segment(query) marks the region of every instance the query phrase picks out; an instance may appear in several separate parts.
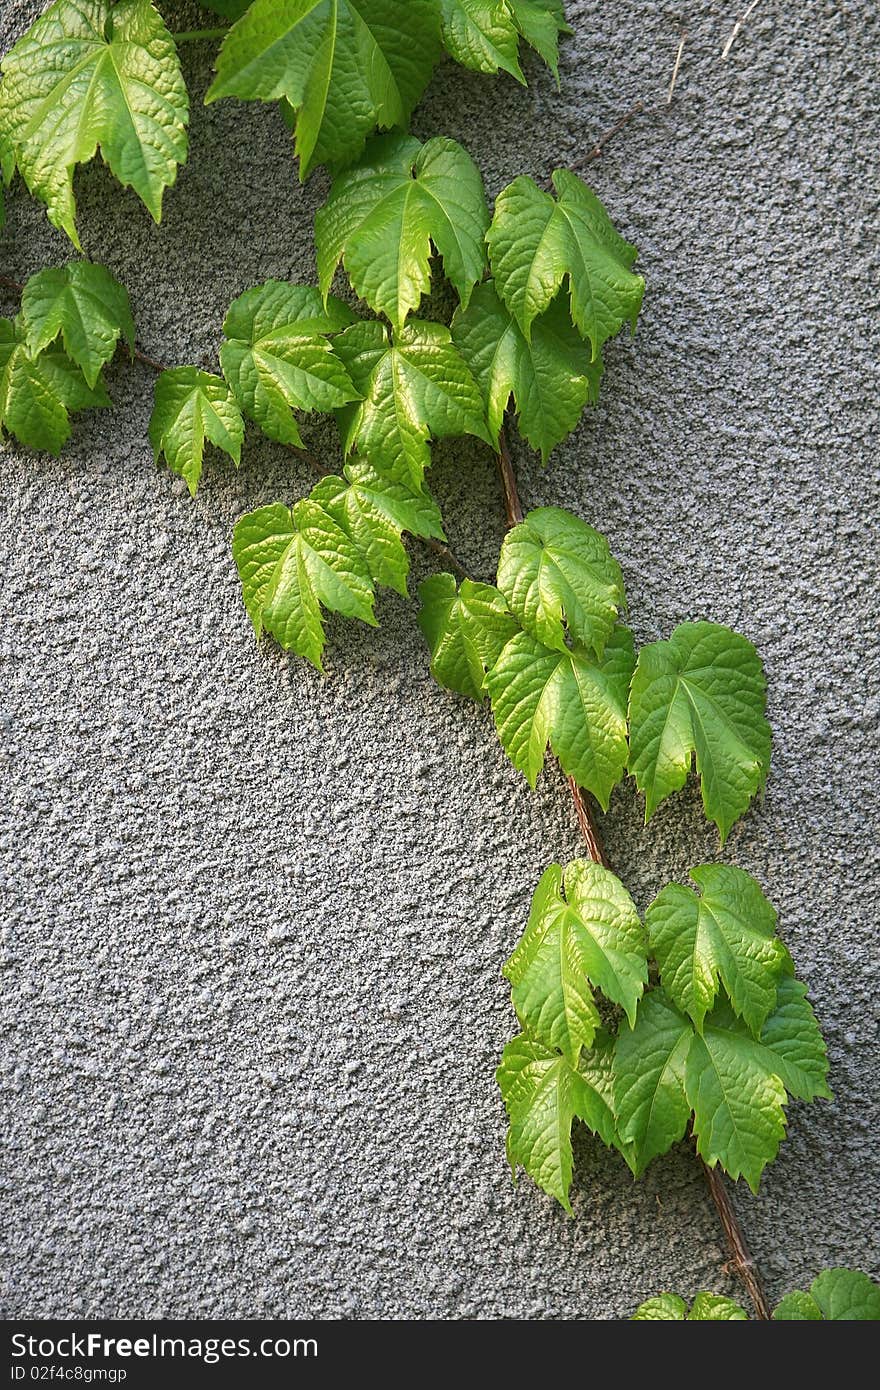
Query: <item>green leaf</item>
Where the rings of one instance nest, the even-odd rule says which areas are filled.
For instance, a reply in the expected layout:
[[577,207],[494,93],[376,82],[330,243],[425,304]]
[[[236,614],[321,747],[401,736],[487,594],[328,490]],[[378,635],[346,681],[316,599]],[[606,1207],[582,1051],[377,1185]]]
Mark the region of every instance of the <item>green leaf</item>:
[[651,644],[641,649],[632,684],[629,709],[631,728],[630,769],[646,800],[646,822],[664,798],[684,785],[695,753],[706,816],[717,825],[723,843],[730,829],[765,783],[769,767],[771,732],[765,715],[766,684],[758,655],[751,643],[725,626],[700,621],[679,626],[669,640]]
[[662,990],[654,989],[644,996],[639,1006],[636,1023],[632,1029],[622,1028],[617,1039],[614,1062],[615,1113],[621,1139],[633,1146],[635,1175],[644,1171],[653,1158],[665,1152],[683,1137],[690,1114],[684,1086],[685,1066],[693,1033],[692,1026],[671,1004]]
[[805,1100],[830,1096],[825,1079],[827,1064],[824,1045],[802,984],[788,976],[779,985],[776,1010],[769,1017],[758,1041],[726,1003],[717,1007],[704,1021],[702,1037],[659,988],[642,999],[634,1029],[622,1028],[615,1050],[615,1106],[620,1139],[633,1144],[638,1172],[682,1137],[691,1112],[698,1151],[711,1167],[718,1162],[733,1179],[743,1175],[755,1192],[764,1167],[774,1159],[785,1132],[784,1108],[789,1094]]
[[721,982],[736,1013],[743,1017],[756,1037],[777,1001],[777,988],[781,974],[790,964],[790,956],[776,935],[776,913],[753,878],[736,867],[716,864],[691,869],[691,876],[703,895],[676,884],[667,885],[657,896],[646,914],[646,925],[664,989],[679,1009],[691,1016],[699,1032],[706,1014],[713,1006]]
[[631,1320],[687,1320],[687,1305],[679,1296],[671,1293],[662,1293],[643,1302],[632,1316]]
[[453,338],[480,387],[487,410],[490,432],[496,447],[512,396],[521,433],[532,447],[541,453],[545,464],[553,448],[574,429],[587,402],[597,400],[603,368],[601,354],[594,361],[589,348],[572,325],[566,302],[558,298],[533,323],[528,341],[490,280],[476,287],[467,309],[458,309],[452,323]]
[[489,442],[479,391],[472,375],[452,342],[449,331],[440,324],[415,320],[406,324],[393,342],[386,328],[378,322],[360,322],[335,338],[334,347],[363,401],[338,414],[345,452],[362,454],[381,474],[420,490],[430,459],[429,440],[470,434]]
[[630,1320],[748,1320],[748,1315],[738,1303],[724,1296],[702,1292],[697,1294],[689,1313],[686,1304],[677,1294],[663,1293],[644,1302]]
[[576,1067],[582,1049],[591,1047],[600,1021],[590,985],[600,989],[607,999],[620,1005],[634,1024],[638,1002],[648,978],[645,935],[635,905],[618,878],[603,866],[580,859],[570,862],[564,871],[558,863],[550,866],[543,875],[534,895],[527,930],[503,969],[512,986],[512,1000],[522,1027],[533,1037],[561,1052]]
[[359,165],[336,178],[326,205],[316,215],[316,234],[319,284],[326,299],[339,261],[343,261],[354,289],[375,311],[386,314],[398,331],[431,286],[431,244],[442,258],[444,271],[465,306],[485,270],[485,239],[489,218],[481,175],[465,149],[451,139],[435,138],[423,145],[408,135],[392,135],[373,140]]
[[512,612],[526,631],[546,646],[566,653],[566,623],[571,642],[593,650],[599,659],[616,624],[618,612],[625,602],[622,573],[603,536],[577,517],[555,506],[532,510],[521,523],[508,531],[501,549],[497,582]]
[[497,197],[494,218],[487,237],[491,265],[497,290],[528,340],[535,319],[547,309],[563,284],[567,280],[573,322],[583,337],[591,343],[593,359],[598,359],[603,343],[628,322],[634,329],[644,292],[644,280],[630,271],[637,251],[618,235],[598,198],[578,177],[566,170],[557,170],[552,176],[558,199],[543,191],[528,177],[519,177]]
[[518,55],[520,37],[525,38],[539,53],[558,78],[558,37],[560,32],[570,32],[565,21],[561,0],[440,0],[443,38],[446,49],[455,60],[467,68],[484,73],[508,72],[525,86]]
[[626,723],[626,698],[634,663],[632,635],[625,627],[618,627],[608,641],[601,661],[580,649],[561,652],[548,649],[526,632],[519,633],[508,642],[486,680],[500,741],[511,760],[534,788],[542,767],[548,742],[565,772],[596,797],[604,810],[625,766],[627,754]]
[[455,61],[468,69],[489,74],[504,70],[525,86],[525,81],[519,61],[520,34],[506,0],[441,0],[442,36],[445,48]]
[[741,1305],[727,1297],[702,1291],[695,1298],[688,1316],[688,1320],[748,1320],[748,1315]]
[[92,160],[99,147],[104,161],[124,186],[131,186],[159,223],[164,189],[174,183],[178,166],[186,160],[189,101],[174,42],[150,0],[56,0],[2,60],[3,81],[0,85],[0,135],[12,147],[18,167],[30,191],[46,204],[50,221],[65,232],[79,249],[73,182],[74,167]]
[[233,302],[224,321],[225,340],[220,349],[221,368],[242,411],[275,441],[302,448],[302,439],[293,410],[330,412],[358,398],[358,392],[326,335],[337,333],[354,322],[354,316],[341,301],[331,298],[326,306],[315,288],[271,280],[246,292]]
[[0,319],[0,429],[15,435],[22,444],[57,456],[71,433],[69,412],[110,405],[110,400],[100,379],[90,387],[78,367],[58,348],[37,355],[27,347],[22,322]]
[[191,495],[195,495],[201,475],[206,439],[223,451],[239,466],[244,433],[244,423],[238,406],[225,382],[190,365],[162,371],[155,384],[154,407],[149,426],[149,436],[156,463],[163,454],[170,468],[185,479]]
[[320,504],[356,543],[364,558],[373,582],[387,586],[406,597],[409,562],[401,537],[403,530],[417,536],[444,538],[441,517],[436,504],[426,491],[413,492],[406,485],[385,479],[364,462],[355,461],[345,467],[345,477],[330,476],[322,480],[312,491],[312,500]]
[[558,82],[558,45],[560,33],[569,34],[573,32],[565,20],[563,0],[506,0],[507,6],[511,12],[518,31],[530,46],[535,49],[551,69]]
[[205,99],[208,103],[227,96],[268,101],[284,99],[296,112],[296,147],[303,179],[315,163],[351,164],[361,151],[369,133],[377,126],[383,129],[407,125],[413,109],[424,90],[440,52],[438,8],[434,0],[257,0],[231,29],[219,54],[216,78]]
[[60,336],[67,354],[80,368],[89,386],[94,388],[103,367],[114,355],[119,338],[124,338],[130,350],[134,349],[135,330],[127,291],[104,267],[84,261],[75,261],[63,267],[43,269],[29,279],[22,295],[21,312],[28,345],[34,354],[44,351]]
[[773,1313],[773,1320],[880,1320],[880,1287],[862,1272],[843,1268],[833,1268],[822,1271],[811,1286],[809,1295],[797,1290],[784,1297]]
[[570,1212],[569,1194],[572,1174],[571,1125],[577,1116],[606,1143],[613,1144],[614,1124],[612,1113],[600,1092],[556,1051],[525,1035],[519,1035],[506,1046],[496,1076],[510,1121],[507,1143],[507,1153],[513,1172],[520,1164],[544,1191],[553,1196]]
[[325,637],[320,606],[375,626],[372,582],[367,564],[356,543],[318,503],[306,498],[291,510],[277,502],[240,518],[234,532],[233,553],[243,587],[244,602],[258,637],[265,631],[273,635],[282,647],[308,659],[320,671]]
[[793,1291],[782,1299],[772,1315],[773,1320],[822,1320],[823,1316],[819,1306],[810,1295],[801,1291]]
[[451,574],[443,573],[432,576],[420,585],[419,592],[422,605],[418,620],[431,652],[431,671],[440,686],[479,701],[484,697],[486,672],[493,667],[506,643],[518,629],[501,593],[492,586],[464,579],[458,589]]
[[698,1151],[710,1167],[718,1161],[733,1179],[743,1175],[755,1193],[764,1167],[774,1159],[785,1132],[786,1091],[805,1100],[831,1096],[825,1081],[827,1065],[824,1045],[803,985],[788,976],[779,987],[777,1010],[769,1017],[758,1042],[728,1006],[719,1007],[705,1021],[702,1036],[694,1035],[686,1064],[685,1086],[689,1103],[694,1113],[694,1129]]

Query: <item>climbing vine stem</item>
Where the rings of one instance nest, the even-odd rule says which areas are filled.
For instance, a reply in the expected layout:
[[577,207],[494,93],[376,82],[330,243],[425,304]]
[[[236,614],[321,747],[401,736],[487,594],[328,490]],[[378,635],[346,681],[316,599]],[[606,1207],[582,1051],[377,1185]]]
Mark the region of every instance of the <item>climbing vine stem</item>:
[[[769,1320],[771,1315],[758,1268],[750,1252],[722,1173],[716,1168],[711,1168],[698,1156],[709,1190],[727,1240],[731,1256],[730,1267],[742,1283],[752,1303],[758,1320]],[[590,801],[570,775],[567,779],[579,828],[590,858],[595,863],[609,867],[600,831]],[[524,513],[519,494],[507,430],[502,428],[496,460],[503,491],[507,524],[511,528],[523,522]]]

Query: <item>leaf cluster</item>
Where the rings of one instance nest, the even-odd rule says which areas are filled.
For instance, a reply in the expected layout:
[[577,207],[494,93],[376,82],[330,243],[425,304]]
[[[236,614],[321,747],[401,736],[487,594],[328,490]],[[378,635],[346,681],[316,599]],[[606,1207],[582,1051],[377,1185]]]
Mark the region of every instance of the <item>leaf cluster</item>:
[[[558,37],[567,31],[561,0],[252,0],[216,0],[210,8],[232,23],[223,39],[207,103],[226,97],[278,102],[292,129],[302,178],[319,162],[341,169],[358,159],[371,132],[406,127],[444,49],[463,66],[482,72],[505,71],[524,82],[519,56],[522,41],[536,50],[558,76]],[[151,0],[55,0],[3,59],[0,89],[0,167],[7,185],[17,168],[31,193],[45,203],[49,217],[80,249],[73,181],[76,168],[100,154],[117,180],[133,189],[157,222],[161,219],[163,196],[188,156],[189,99],[176,42]]]
[[[880,1320],[880,1287],[862,1272],[843,1268],[831,1268],[821,1272],[811,1286],[809,1293],[794,1291],[783,1298],[772,1314],[773,1320]],[[746,1311],[735,1301],[722,1296],[704,1292],[697,1295],[689,1311],[685,1300],[673,1293],[664,1293],[648,1299],[636,1311],[631,1320],[749,1320]]]
[[[570,1210],[573,1120],[579,1119],[608,1146],[619,1150],[635,1176],[684,1137],[690,1125],[703,1160],[757,1189],[763,1169],[773,1160],[785,1132],[785,1108],[791,1098],[829,1097],[825,1048],[803,985],[796,980],[787,950],[775,935],[775,914],[756,881],[739,869],[707,864],[691,871],[703,895],[676,884],[665,888],[648,908],[643,924],[627,891],[608,868],[577,859],[564,869],[552,864],[536,889],[526,931],[505,967],[522,1033],[506,1046],[497,1077],[509,1115],[508,1154],[513,1169],[521,1164],[537,1183]],[[616,1007],[617,1026],[604,1024],[596,995]],[[648,989],[650,964],[659,982]]]
[[668,795],[682,787],[695,761],[707,817],[717,825],[722,841],[764,784],[769,766],[770,732],[765,713],[766,687],[759,659],[750,641],[721,625],[705,622],[682,624],[667,640],[647,645],[636,655],[631,631],[618,620],[625,602],[622,573],[603,536],[560,508],[538,508],[508,533],[502,546],[495,587],[464,580],[457,588],[450,575],[435,576],[423,584],[420,622],[431,649],[433,674],[442,686],[475,699],[489,696],[501,744],[533,787],[550,746],[565,772],[607,808],[612,791],[628,768],[645,797],[646,820]]

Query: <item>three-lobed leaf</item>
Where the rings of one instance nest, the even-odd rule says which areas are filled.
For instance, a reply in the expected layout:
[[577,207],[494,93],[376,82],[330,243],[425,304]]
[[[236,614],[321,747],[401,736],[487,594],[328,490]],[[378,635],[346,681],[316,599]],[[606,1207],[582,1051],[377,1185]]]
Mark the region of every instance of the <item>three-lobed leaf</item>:
[[831,1096],[826,1084],[827,1060],[821,1035],[802,984],[787,975],[778,986],[776,1005],[757,1039],[727,1003],[719,1004],[704,1020],[701,1035],[660,989],[651,991],[641,1002],[634,1029],[622,1028],[615,1050],[615,1108],[621,1140],[633,1144],[636,1171],[642,1171],[650,1161],[680,1139],[691,1116],[698,1151],[710,1167],[719,1163],[732,1178],[744,1177],[755,1192],[764,1167],[774,1159],[785,1132],[785,1105],[789,1095],[806,1100]]
[[393,339],[385,326],[378,322],[359,322],[336,337],[333,346],[361,400],[337,414],[346,454],[358,453],[385,475],[419,490],[430,462],[430,440],[469,434],[489,442],[479,389],[444,325],[411,319]]
[[149,426],[149,436],[156,463],[163,454],[171,470],[183,477],[191,494],[195,495],[202,472],[205,445],[208,440],[239,465],[244,434],[244,422],[239,408],[227,384],[220,378],[190,365],[163,371],[156,380],[153,411]]
[[424,90],[440,52],[440,16],[436,0],[257,0],[231,28],[219,53],[215,79],[206,97],[208,103],[223,97],[284,101],[294,114],[295,142],[303,179],[317,163],[348,165],[359,155],[371,130],[406,126],[413,109]]
[[511,610],[523,628],[545,646],[566,653],[567,639],[594,652],[600,659],[617,621],[618,612],[625,602],[622,574],[605,537],[574,515],[554,506],[534,509],[505,535],[499,561],[497,582]]
[[60,337],[67,355],[79,366],[88,385],[94,389],[103,366],[113,357],[120,337],[133,352],[135,332],[128,292],[103,266],[84,261],[74,261],[63,267],[46,268],[29,278],[22,295],[21,316],[29,348],[35,353],[41,353]]
[[484,399],[492,438],[496,448],[509,404],[512,398],[521,434],[546,462],[552,450],[574,429],[587,402],[597,400],[603,368],[601,354],[594,359],[590,348],[574,328],[566,302],[559,296],[532,324],[529,339],[498,295],[493,280],[477,286],[466,309],[458,308],[452,323],[453,337],[479,385]]
[[485,267],[485,239],[489,218],[481,175],[467,152],[454,141],[437,137],[423,145],[411,136],[397,134],[374,139],[358,165],[340,175],[333,184],[328,201],[315,217],[319,283],[326,300],[338,263],[343,262],[355,292],[377,312],[386,314],[398,332],[431,286],[431,249],[436,246],[446,274],[465,306]]
[[562,0],[440,0],[443,39],[446,49],[455,60],[467,68],[484,73],[508,72],[524,85],[525,81],[519,61],[520,38],[524,38],[541,56],[558,78],[558,45],[560,33],[570,32],[565,21]]
[[723,843],[730,829],[765,783],[769,766],[771,735],[765,713],[766,687],[761,662],[751,642],[723,625],[700,622],[680,625],[668,640],[650,644],[640,651],[630,693],[629,712],[631,731],[630,769],[645,797],[647,821],[664,798],[684,785],[695,754],[706,816],[717,825]]
[[488,234],[489,256],[496,289],[528,341],[534,321],[547,310],[566,281],[574,326],[591,345],[594,360],[599,357],[603,343],[618,332],[625,322],[635,327],[644,291],[644,280],[630,270],[637,251],[617,233],[599,199],[574,173],[559,169],[552,175],[557,198],[541,190],[528,176],[515,179],[496,199],[493,221]]
[[572,1066],[576,1066],[583,1048],[591,1048],[601,1021],[591,986],[622,1008],[633,1024],[638,1003],[648,979],[645,932],[631,898],[615,875],[603,866],[578,858],[563,868],[555,863],[546,870],[534,894],[527,929],[502,972],[512,984],[512,1001],[521,1024],[530,1036],[561,1052]]
[[225,339],[220,350],[221,369],[242,411],[275,441],[302,448],[302,439],[294,411],[332,411],[358,398],[358,393],[327,335],[339,333],[354,322],[354,315],[341,301],[330,297],[325,304],[316,288],[270,280],[245,292],[231,304],[224,322]]
[[401,536],[404,531],[419,537],[444,539],[442,520],[436,502],[425,490],[411,490],[406,484],[385,478],[364,461],[354,459],[344,468],[344,477],[328,476],[313,489],[311,497],[328,512],[358,545],[373,581],[406,596],[409,561]]
[[484,698],[486,673],[494,666],[504,647],[519,627],[510,613],[503,595],[493,586],[464,579],[458,587],[452,575],[441,572],[421,583],[419,590],[421,605],[418,620],[431,654],[431,672],[439,684],[445,688],[479,701]]
[[573,1066],[558,1051],[524,1034],[512,1040],[505,1048],[496,1077],[509,1117],[507,1144],[508,1158],[514,1173],[520,1164],[542,1189],[571,1211],[569,1194],[572,1175],[571,1127],[575,1118],[579,1118],[609,1146],[615,1143],[614,1117],[601,1087]]
[[99,149],[106,164],[123,185],[132,187],[158,223],[165,188],[174,183],[179,165],[186,159],[189,101],[174,42],[151,0],[56,0],[2,60],[3,81],[0,85],[0,137],[8,147],[30,191],[46,204],[51,223],[64,230],[79,249],[73,181],[75,167],[91,160]]
[[742,1017],[756,1036],[776,1004],[779,977],[792,963],[784,945],[776,936],[776,912],[752,877],[736,867],[716,864],[700,866],[689,871],[701,894],[675,883],[664,887],[647,910],[646,925],[652,951],[659,965],[661,984],[675,1005],[692,1019],[699,1033],[722,983],[735,1012]]
[[89,385],[78,366],[57,346],[36,354],[29,346],[21,317],[14,322],[0,318],[0,430],[14,434],[22,444],[57,456],[71,433],[70,412],[109,405],[110,401],[100,375],[93,386]]
[[809,1293],[794,1291],[783,1298],[773,1313],[773,1320],[880,1320],[880,1287],[862,1272],[843,1268],[830,1268],[822,1271],[812,1284]]
[[278,502],[241,517],[234,530],[233,553],[242,584],[245,604],[258,638],[264,630],[273,636],[282,647],[306,658],[320,671],[325,635],[321,608],[374,625],[372,581],[368,565],[358,545],[322,505],[305,498],[290,509]]
[[618,626],[607,641],[601,660],[581,648],[560,650],[548,649],[528,632],[519,632],[506,645],[486,680],[500,742],[513,762],[534,788],[543,765],[548,742],[564,771],[595,796],[604,809],[627,764],[626,699],[635,662],[632,634],[624,626]]

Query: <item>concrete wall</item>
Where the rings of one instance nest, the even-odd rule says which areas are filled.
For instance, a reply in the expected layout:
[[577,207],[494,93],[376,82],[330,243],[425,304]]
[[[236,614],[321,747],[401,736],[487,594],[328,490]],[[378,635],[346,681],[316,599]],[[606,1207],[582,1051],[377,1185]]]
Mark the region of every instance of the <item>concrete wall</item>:
[[[240,474],[214,457],[197,500],[152,461],[146,435],[153,381],[148,369],[119,362],[108,373],[116,409],[82,416],[59,462],[8,446],[2,455],[4,852],[5,1314],[602,1318],[626,1316],[642,1297],[667,1287],[732,1291],[719,1230],[693,1157],[682,1147],[633,1184],[621,1162],[580,1141],[573,1221],[528,1183],[510,1185],[493,1066],[514,1025],[499,967],[523,927],[529,896],[546,863],[578,853],[576,826],[559,775],[549,772],[534,796],[501,754],[488,717],[433,685],[410,603],[385,595],[379,631],[332,621],[327,679],[251,638],[228,548],[235,517],[261,501],[302,496],[313,480],[295,460],[253,433]],[[760,5],[726,63],[719,58],[739,3],[574,2],[559,91],[535,63],[529,89],[441,67],[415,119],[419,134],[448,133],[471,146],[493,195],[511,177],[575,160],[639,96],[661,109],[621,134],[590,176],[621,229],[638,244],[649,289],[637,337],[612,346],[602,400],[544,471],[524,447],[516,452],[525,501],[566,505],[607,532],[624,569],[637,637],[650,640],[699,615],[733,624],[759,644],[769,676],[775,754],[767,797],[733,832],[725,856],[762,880],[828,1035],[836,1102],[791,1109],[791,1135],[756,1199],[738,1189],[737,1204],[774,1298],[830,1262],[875,1267],[879,1249],[869,1204],[877,1182],[876,903],[878,773],[876,271],[877,12],[868,4]],[[160,227],[96,165],[77,176],[83,244],[129,286],[144,348],[167,361],[212,362],[229,299],[267,276],[313,279],[312,218],[327,189],[321,172],[302,190],[278,112],[229,101],[204,109],[211,51],[189,46],[183,59],[193,99],[192,152]],[[643,907],[667,879],[718,853],[692,785],[645,828],[629,785],[618,789],[605,825],[611,859]],[[504,525],[499,489],[484,446],[439,446],[433,476],[453,544],[474,574],[491,577]],[[0,270],[21,278],[72,253],[19,186],[0,243]],[[6,0],[0,19],[4,50],[42,7]],[[683,20],[689,35],[673,104],[662,107]],[[315,423],[308,437],[328,462],[339,456],[332,433]],[[184,24],[198,16],[169,3],[164,12]],[[431,568],[415,549],[415,578]]]

